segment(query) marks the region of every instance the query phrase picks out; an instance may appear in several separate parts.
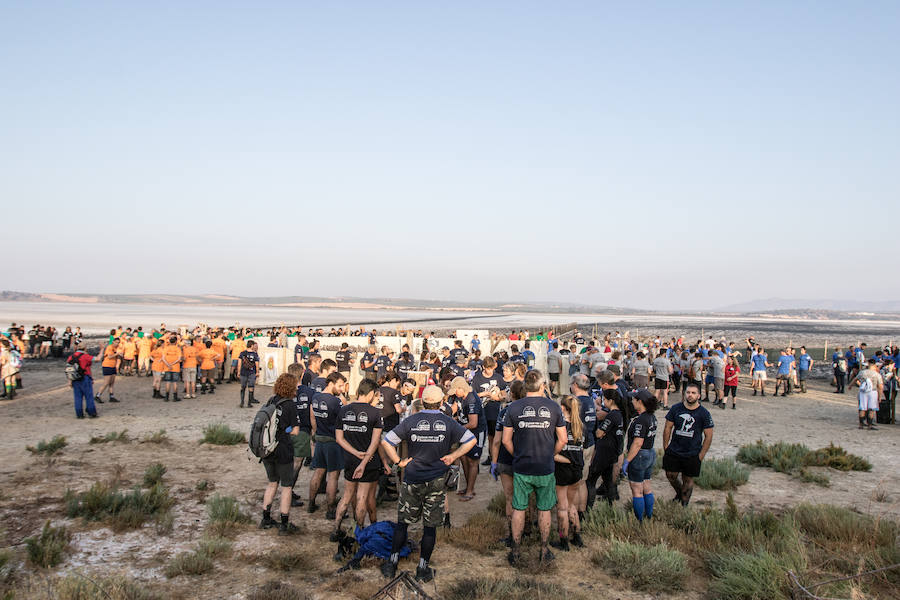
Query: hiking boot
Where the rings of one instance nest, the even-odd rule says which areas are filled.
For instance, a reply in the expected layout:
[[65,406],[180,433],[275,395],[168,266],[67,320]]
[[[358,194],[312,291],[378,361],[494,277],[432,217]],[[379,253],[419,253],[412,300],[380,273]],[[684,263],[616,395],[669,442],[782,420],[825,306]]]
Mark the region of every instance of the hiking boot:
[[551,562],[555,560],[555,555],[549,550],[544,551],[540,558],[540,562],[545,564]]
[[380,568],[382,575],[386,578],[391,579],[395,579],[397,569],[397,565],[389,560],[385,560],[382,564]]
[[310,501],[308,505],[307,506],[307,513],[311,514],[315,512],[318,508],[318,506],[314,501]]
[[417,566],[416,572],[415,579],[423,583],[428,583],[434,578],[435,572],[433,568],[426,566],[427,567]]
[[337,542],[346,537],[346,533],[342,528],[338,528],[331,532],[329,539],[330,542]]
[[89,418],[93,419],[98,418],[98,414],[94,413],[96,414],[89,414],[88,417]]
[[239,408],[243,408],[244,406],[244,402],[242,399],[239,405]]
[[575,532],[570,543],[574,546],[580,548],[584,547],[584,543],[582,538],[580,532]]
[[101,396],[95,396],[94,398],[94,402],[98,404],[102,404],[105,402],[99,397]]
[[305,502],[298,496],[293,494],[292,499],[291,506],[294,507],[301,507],[305,505]]
[[444,516],[442,525],[444,529],[449,529],[452,527],[449,513],[445,513]]
[[265,513],[259,525],[258,529],[269,529],[275,527],[278,523],[269,515],[265,515]]
[[280,536],[293,535],[299,531],[298,527],[292,523],[283,521],[279,524],[279,528],[278,535]]
[[119,403],[119,400],[112,396],[109,397],[109,402],[112,403]]
[[174,395],[173,400],[173,402],[179,402],[182,400],[176,395]]
[[554,548],[564,551],[568,552],[570,550],[569,543],[568,539],[562,537],[550,542],[549,545]]
[[332,520],[332,521],[336,519],[336,509],[334,508],[330,508],[332,509],[328,509],[325,516],[326,520]]
[[513,548],[507,555],[507,560],[510,566],[516,567],[520,564],[521,560],[521,555],[518,549]]

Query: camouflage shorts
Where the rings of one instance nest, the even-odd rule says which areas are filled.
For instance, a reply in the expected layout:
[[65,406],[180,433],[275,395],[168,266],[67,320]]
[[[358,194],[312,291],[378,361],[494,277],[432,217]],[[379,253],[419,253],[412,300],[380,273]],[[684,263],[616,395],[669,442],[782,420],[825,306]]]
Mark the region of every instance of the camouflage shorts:
[[425,483],[402,483],[399,494],[398,509],[398,523],[412,524],[422,520],[424,526],[436,527],[441,524],[443,516],[443,506],[445,494],[444,475]]

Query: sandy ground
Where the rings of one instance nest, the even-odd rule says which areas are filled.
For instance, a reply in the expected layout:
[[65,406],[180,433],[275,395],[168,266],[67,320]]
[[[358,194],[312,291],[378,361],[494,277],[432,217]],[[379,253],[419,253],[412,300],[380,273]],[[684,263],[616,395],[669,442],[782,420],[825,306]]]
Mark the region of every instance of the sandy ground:
[[[164,590],[167,596],[190,598],[244,598],[247,591],[269,580],[292,580],[324,598],[366,598],[384,584],[374,564],[348,577],[334,579],[333,545],[327,541],[328,526],[321,511],[311,516],[297,508],[292,519],[307,528],[307,534],[288,539],[249,527],[236,538],[233,557],[219,560],[213,575],[166,580],[161,569],[174,554],[191,548],[201,536],[207,521],[204,499],[211,493],[234,495],[257,520],[265,481],[262,466],[248,459],[245,446],[215,447],[198,444],[204,424],[222,422],[244,432],[256,411],[238,408],[237,384],[219,386],[219,393],[175,404],[152,399],[149,378],[121,378],[116,387],[120,405],[102,404],[100,419],[75,420],[61,361],[29,362],[24,389],[16,400],[1,402],[0,471],[0,545],[22,549],[23,539],[38,532],[44,521],[67,522],[76,533],[72,551],[58,570],[105,574],[121,572]],[[737,410],[712,410],[716,425],[712,456],[733,456],[740,445],[757,440],[801,442],[814,449],[833,442],[872,461],[873,470],[869,473],[828,471],[832,486],[823,488],[765,469],[753,469],[750,481],[734,495],[741,508],[784,508],[803,502],[830,503],[900,519],[900,469],[896,466],[900,428],[882,425],[879,431],[858,431],[855,415],[855,395],[834,395],[826,381],[814,382],[808,395],[751,397],[747,385],[741,387]],[[176,499],[174,532],[160,535],[152,527],[117,535],[100,525],[64,520],[62,498],[66,489],[85,490],[96,480],[118,477],[126,485],[139,483],[146,466],[161,461],[169,469],[164,479]],[[647,598],[652,596],[627,590],[590,566],[588,548],[559,556],[558,575],[597,598]],[[476,556],[440,542],[432,559],[439,576],[431,594],[464,574],[464,564],[472,574],[511,574],[500,551],[490,556]],[[300,548],[314,557],[315,570],[284,575],[260,565],[255,556],[288,547]],[[468,504],[451,499],[454,524],[463,524],[468,515],[481,510],[500,488],[483,470],[476,483],[477,498]],[[123,429],[134,439],[164,428],[172,442],[163,445],[143,443],[88,445],[89,437]],[[58,434],[66,435],[69,445],[52,459],[31,456],[25,447]],[[724,503],[725,492],[696,490],[695,504]],[[673,492],[660,474],[654,482],[658,495],[668,499]],[[395,519],[395,505],[381,507],[379,518]],[[204,478],[212,484],[207,492],[196,491],[196,483]],[[702,588],[678,594],[685,598],[701,598]],[[305,470],[297,489],[305,490],[309,475]],[[887,501],[875,501],[877,489],[887,495]],[[268,398],[264,387],[258,396]]]

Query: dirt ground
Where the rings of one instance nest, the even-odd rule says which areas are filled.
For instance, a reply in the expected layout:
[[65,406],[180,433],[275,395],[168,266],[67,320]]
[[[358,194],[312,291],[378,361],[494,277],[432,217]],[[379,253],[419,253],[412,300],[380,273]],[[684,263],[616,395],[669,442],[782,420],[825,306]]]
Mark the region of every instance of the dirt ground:
[[[11,546],[21,557],[24,538],[38,533],[44,521],[65,522],[76,532],[71,552],[56,571],[108,575],[119,573],[138,579],[174,598],[245,598],[248,591],[270,580],[293,581],[322,598],[367,598],[384,584],[374,562],[359,572],[338,578],[332,575],[339,565],[331,559],[336,546],[327,540],[328,525],[321,510],[313,515],[296,508],[292,520],[305,527],[305,534],[287,538],[249,526],[237,536],[232,557],[217,560],[215,571],[206,576],[166,579],[161,570],[174,554],[190,549],[200,538],[207,521],[204,499],[212,493],[235,496],[256,521],[259,517],[265,478],[262,466],[249,458],[244,446],[220,447],[198,444],[204,425],[221,421],[240,431],[247,431],[255,410],[238,409],[238,384],[220,386],[217,393],[174,404],[152,399],[149,378],[120,378],[115,387],[121,403],[100,405],[100,419],[76,420],[60,360],[30,362],[24,374],[25,388],[15,400],[0,402],[0,419],[4,424],[0,450],[0,546]],[[855,394],[834,395],[827,381],[814,381],[807,395],[751,397],[748,384],[740,388],[737,410],[712,409],[716,427],[711,456],[732,457],[740,445],[758,440],[800,442],[814,449],[834,443],[872,462],[872,472],[828,472],[832,484],[825,488],[765,469],[753,469],[749,482],[734,494],[740,508],[782,508],[805,502],[837,504],[873,514],[900,518],[900,473],[897,463],[900,427],[882,425],[878,431],[858,431],[855,413]],[[85,491],[94,481],[118,478],[125,487],[140,482],[145,467],[159,461],[169,468],[164,479],[176,501],[174,531],[160,535],[151,524],[140,530],[117,534],[102,526],[64,518],[62,498],[67,489]],[[591,565],[589,548],[558,554],[557,574],[570,587],[600,598],[638,599],[654,597],[625,588]],[[512,574],[501,551],[489,556],[472,555],[440,541],[432,560],[439,576],[426,590],[440,598],[441,589],[465,574]],[[302,573],[276,572],[260,564],[258,556],[286,548],[300,549],[312,556],[314,568]],[[462,525],[470,514],[481,510],[500,489],[483,468],[476,485],[477,499],[465,504],[451,497],[453,523]],[[165,444],[132,442],[89,445],[89,437],[124,429],[134,440],[164,428],[171,441]],[[51,459],[33,456],[25,447],[59,434],[66,436],[69,445]],[[723,504],[725,492],[696,489],[693,502]],[[654,481],[657,494],[667,500],[673,493],[661,473]],[[379,507],[380,519],[396,519],[395,504]],[[699,582],[678,598],[701,598],[704,591]],[[310,472],[305,469],[297,486],[304,496]],[[195,489],[199,480],[209,480],[211,488],[202,492]],[[261,387],[258,396],[265,401],[270,390]],[[403,561],[400,568],[414,569],[412,561]],[[21,566],[19,575],[28,576],[30,567]]]

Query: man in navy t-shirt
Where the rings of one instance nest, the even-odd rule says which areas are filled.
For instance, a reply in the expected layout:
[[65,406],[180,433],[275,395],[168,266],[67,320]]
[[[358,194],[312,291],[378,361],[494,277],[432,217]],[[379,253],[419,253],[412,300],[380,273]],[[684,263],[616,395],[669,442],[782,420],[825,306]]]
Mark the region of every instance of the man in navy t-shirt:
[[327,519],[333,520],[335,516],[339,472],[344,469],[343,452],[337,443],[335,431],[338,424],[338,413],[342,404],[340,396],[344,393],[346,381],[343,375],[334,371],[327,378],[324,390],[316,394],[312,399],[310,408],[312,417],[311,421],[314,444],[312,464],[314,472],[310,480],[307,510],[310,514],[317,509],[315,499],[323,477],[326,479]]
[[663,439],[664,454],[663,465],[667,477],[676,493],[676,500],[686,507],[691,497],[694,485],[694,479],[700,475],[702,462],[712,442],[714,423],[708,410],[700,405],[700,387],[695,383],[690,381],[685,388],[684,402],[675,404],[667,413]]
[[[443,400],[443,393],[439,387],[431,385],[425,388],[422,397],[424,409],[404,420],[383,438],[382,447],[388,459],[404,468],[404,475],[399,494],[397,524],[394,532],[391,557],[382,564],[381,570],[384,577],[393,578],[396,573],[400,552],[407,540],[408,525],[423,520],[423,535],[420,545],[420,558],[416,573],[416,580],[427,582],[433,578],[434,572],[428,565],[436,542],[436,529],[443,517],[443,507],[445,500],[445,476],[451,465],[475,446],[475,436],[469,431],[439,410]],[[403,441],[407,442],[408,458],[401,461],[396,448]],[[452,444],[461,444],[455,451],[451,452]]]
[[548,561],[554,558],[548,547],[551,519],[550,511],[556,506],[555,465],[554,456],[567,445],[566,424],[560,406],[546,396],[546,383],[540,370],[532,370],[526,374],[524,382],[526,396],[511,403],[504,416],[503,444],[513,457],[513,470],[512,527],[513,543],[508,559],[513,566],[520,561],[519,549],[531,492],[536,493],[536,502],[539,513],[539,526],[541,537],[540,561]]

